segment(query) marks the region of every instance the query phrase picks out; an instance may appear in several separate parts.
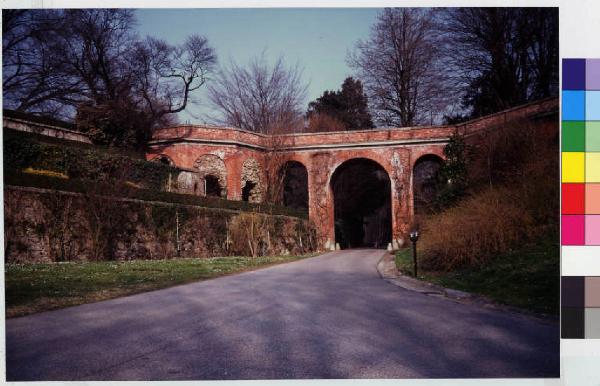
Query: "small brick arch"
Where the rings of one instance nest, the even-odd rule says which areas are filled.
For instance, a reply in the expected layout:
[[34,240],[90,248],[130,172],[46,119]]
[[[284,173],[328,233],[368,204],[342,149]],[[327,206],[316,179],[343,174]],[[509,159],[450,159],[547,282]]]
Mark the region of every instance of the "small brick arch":
[[[199,179],[205,184],[211,176],[217,178],[221,191],[219,196],[223,198],[227,196],[227,169],[224,161],[219,156],[212,154],[204,154],[198,158],[194,163],[194,168],[198,170]],[[206,194],[203,186],[202,191]]]

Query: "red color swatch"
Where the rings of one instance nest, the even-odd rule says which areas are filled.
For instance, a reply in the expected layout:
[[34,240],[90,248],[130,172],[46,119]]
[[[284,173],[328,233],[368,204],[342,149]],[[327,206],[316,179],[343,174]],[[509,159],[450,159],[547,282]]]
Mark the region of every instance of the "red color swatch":
[[568,184],[562,184],[562,214],[585,214],[585,184],[566,183]]

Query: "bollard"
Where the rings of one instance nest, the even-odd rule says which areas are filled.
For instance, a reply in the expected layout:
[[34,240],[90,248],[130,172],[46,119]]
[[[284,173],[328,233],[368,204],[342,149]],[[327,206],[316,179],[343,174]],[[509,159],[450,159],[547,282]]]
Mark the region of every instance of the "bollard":
[[413,269],[414,277],[417,278],[418,269],[417,264],[417,251],[416,246],[419,236],[419,232],[417,231],[413,231],[412,233],[411,231],[409,236],[413,246]]

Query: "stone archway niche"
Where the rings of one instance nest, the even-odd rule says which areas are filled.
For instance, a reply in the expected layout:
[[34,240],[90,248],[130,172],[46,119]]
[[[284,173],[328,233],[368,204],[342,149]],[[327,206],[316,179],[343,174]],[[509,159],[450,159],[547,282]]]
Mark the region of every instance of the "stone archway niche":
[[224,161],[219,156],[212,154],[206,154],[199,157],[194,164],[194,168],[198,170],[198,175],[202,185],[201,188],[204,195],[211,195],[223,198],[227,198],[227,171]]

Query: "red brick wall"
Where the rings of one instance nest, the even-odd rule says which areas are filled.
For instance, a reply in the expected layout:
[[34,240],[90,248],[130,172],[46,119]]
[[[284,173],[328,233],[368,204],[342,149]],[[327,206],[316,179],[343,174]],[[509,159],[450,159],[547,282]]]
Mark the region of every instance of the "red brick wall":
[[[291,134],[284,137],[277,147],[287,155],[283,161],[294,160],[303,164],[308,170],[309,217],[317,226],[321,247],[335,243],[333,196],[330,185],[330,179],[336,168],[345,161],[355,158],[367,158],[380,164],[387,172],[391,180],[392,198],[392,233],[395,244],[403,244],[413,216],[412,170],[415,163],[422,155],[433,154],[443,158],[443,148],[447,139],[456,130],[468,135],[502,126],[507,123],[525,119],[536,123],[535,117],[558,112],[558,99],[548,99],[522,106],[454,126],[397,128],[344,132]],[[267,136],[232,128],[187,125],[161,129],[155,133],[147,158],[151,159],[160,154],[167,155],[178,167],[193,168],[196,160],[204,154],[217,154],[225,163],[227,170],[227,197],[231,199],[241,199],[241,171],[244,160],[252,157],[262,164],[264,151],[272,146],[273,141]]]

